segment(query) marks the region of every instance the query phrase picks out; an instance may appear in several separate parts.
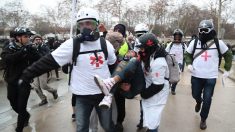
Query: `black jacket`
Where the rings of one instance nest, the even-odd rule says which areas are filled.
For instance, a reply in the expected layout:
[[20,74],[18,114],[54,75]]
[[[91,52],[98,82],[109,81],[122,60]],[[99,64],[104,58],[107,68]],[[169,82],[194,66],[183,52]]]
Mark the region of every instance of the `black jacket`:
[[30,44],[26,46],[21,46],[23,47],[18,46],[15,42],[12,42],[4,48],[2,54],[1,52],[1,57],[4,62],[5,62],[6,66],[4,77],[5,81],[8,83],[17,83],[19,79],[22,74],[23,70],[25,69],[35,61],[39,59],[40,55],[39,57],[38,51],[34,48],[33,48],[32,44]]
[[50,50],[49,46],[45,44],[42,44],[37,47],[39,53],[41,57],[46,55],[49,54],[50,54]]

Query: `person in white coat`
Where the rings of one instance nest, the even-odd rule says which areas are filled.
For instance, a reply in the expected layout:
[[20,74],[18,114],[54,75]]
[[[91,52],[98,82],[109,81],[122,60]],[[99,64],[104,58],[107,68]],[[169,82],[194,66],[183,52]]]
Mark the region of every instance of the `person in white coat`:
[[169,71],[167,63],[165,57],[167,54],[164,48],[158,45],[158,41],[155,35],[150,33],[147,33],[142,35],[139,39],[140,45],[138,45],[139,50],[138,55],[140,56],[132,58],[126,66],[121,70],[117,68],[115,74],[111,78],[103,79],[96,75],[95,80],[97,84],[102,90],[104,93],[110,90],[117,83],[129,78],[132,71],[132,74],[137,71],[139,65],[140,65],[143,73],[144,83],[140,83],[142,79],[141,76],[135,77],[135,78],[140,80],[138,84],[131,83],[131,85],[128,85],[127,88],[123,87],[127,92],[130,87],[135,88],[142,86],[143,88],[140,93],[142,98],[143,116],[144,121],[143,122],[143,126],[148,128],[147,132],[158,132],[158,126],[159,128],[162,112],[167,101],[167,98],[169,94],[169,81],[166,79],[169,78]]

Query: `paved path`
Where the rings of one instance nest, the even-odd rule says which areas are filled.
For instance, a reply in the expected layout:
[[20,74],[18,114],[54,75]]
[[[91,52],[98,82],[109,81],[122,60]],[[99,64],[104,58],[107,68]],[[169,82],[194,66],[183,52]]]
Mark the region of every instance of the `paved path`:
[[[58,81],[51,79],[50,86],[58,88],[59,95],[59,99],[55,101],[49,93],[45,92],[49,99],[49,104],[44,106],[38,107],[37,105],[40,101],[39,97],[36,95],[35,91],[32,91],[30,96],[29,103],[28,107],[32,116],[30,119],[30,126],[25,128],[23,132],[75,132],[75,124],[71,120],[71,116],[72,110],[70,101],[71,97],[71,93],[68,92],[66,76],[61,73],[60,72],[62,80]],[[160,132],[200,132],[199,126],[200,118],[199,114],[194,112],[195,102],[191,96],[190,78],[190,74],[186,72],[182,74],[182,78],[177,88],[175,96],[170,95],[165,109],[162,116],[162,121],[160,127]],[[207,121],[208,128],[202,132],[235,132],[235,118],[234,114],[235,110],[235,83],[230,80],[226,79],[226,85],[224,88],[221,84],[221,80],[220,77],[217,81],[209,117]],[[12,111],[6,98],[6,91],[5,84],[0,80],[0,132],[13,132],[16,125],[16,114]],[[139,120],[139,101],[135,99],[131,100],[127,100],[126,107],[126,117],[124,123],[124,132],[136,132],[136,125]],[[103,131],[99,126],[99,132],[103,132]],[[114,109],[114,119],[116,114]]]

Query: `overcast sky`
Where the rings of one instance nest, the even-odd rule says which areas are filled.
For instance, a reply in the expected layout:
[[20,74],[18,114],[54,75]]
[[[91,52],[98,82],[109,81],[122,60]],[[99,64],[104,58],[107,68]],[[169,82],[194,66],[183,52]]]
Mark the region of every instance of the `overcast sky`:
[[[23,4],[25,9],[26,9],[30,12],[34,14],[36,13],[40,13],[40,8],[43,6],[47,6],[52,8],[55,7],[57,2],[62,0],[19,0],[17,1],[22,1]],[[207,8],[209,4],[209,0],[187,0],[191,3],[201,8]],[[123,0],[125,1],[129,1],[124,3],[129,5],[128,6],[128,7],[132,7],[136,5],[136,4],[141,5],[143,5],[143,1],[145,0],[140,1],[134,0]],[[99,1],[97,0],[79,0],[83,3],[89,6],[93,5],[89,3],[93,3]],[[4,5],[6,2],[15,1],[13,0],[0,0],[0,6]],[[172,0],[174,1],[176,5],[177,5],[183,0]],[[235,7],[235,0],[232,0],[232,7]]]

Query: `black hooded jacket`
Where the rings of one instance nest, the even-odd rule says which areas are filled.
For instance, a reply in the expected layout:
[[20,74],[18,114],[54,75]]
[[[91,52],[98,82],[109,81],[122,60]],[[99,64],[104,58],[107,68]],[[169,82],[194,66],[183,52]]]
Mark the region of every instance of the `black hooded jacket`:
[[18,46],[15,42],[12,42],[4,48],[2,54],[1,52],[1,57],[5,64],[6,64],[6,68],[4,73],[4,78],[7,83],[17,83],[18,81],[18,80],[22,74],[23,70],[24,70],[34,62],[39,59],[40,56],[39,55],[36,49],[33,48],[30,44],[26,46],[21,46],[23,47]]

